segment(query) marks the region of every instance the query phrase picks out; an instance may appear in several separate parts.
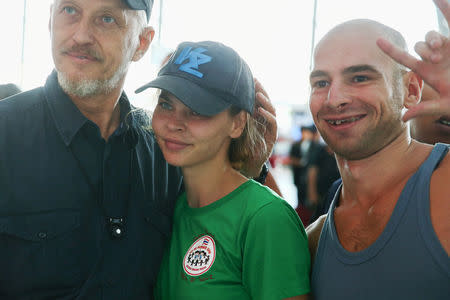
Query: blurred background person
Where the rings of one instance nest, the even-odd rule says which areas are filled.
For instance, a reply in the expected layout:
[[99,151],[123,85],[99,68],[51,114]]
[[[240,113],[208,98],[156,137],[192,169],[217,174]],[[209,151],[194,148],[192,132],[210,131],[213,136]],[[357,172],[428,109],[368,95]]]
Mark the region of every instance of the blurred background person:
[[307,171],[307,180],[308,184],[307,193],[308,197],[307,198],[309,205],[309,209],[313,212],[309,222],[310,223],[314,222],[322,213],[324,203],[326,199],[327,193],[334,181],[341,177],[337,165],[334,153],[326,143],[318,143],[310,161],[309,167]]
[[301,127],[301,139],[298,141],[293,143],[289,152],[289,164],[291,165],[292,169],[294,185],[296,186],[297,192],[298,204],[296,210],[302,220],[304,226],[307,226],[312,213],[308,207],[309,205],[307,201],[307,189],[308,185],[307,180],[307,171],[311,160],[318,144],[317,143],[315,135],[317,131],[316,127],[312,124],[310,125]]

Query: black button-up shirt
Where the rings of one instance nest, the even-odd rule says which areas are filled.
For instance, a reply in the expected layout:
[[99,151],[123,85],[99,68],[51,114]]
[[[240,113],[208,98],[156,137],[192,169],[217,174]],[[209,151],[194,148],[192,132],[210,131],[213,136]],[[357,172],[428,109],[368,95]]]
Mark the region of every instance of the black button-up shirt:
[[[165,244],[169,238],[173,204],[181,188],[181,175],[178,169],[168,166],[151,133],[146,129],[148,122],[143,114],[131,108],[125,94],[120,97],[121,124],[106,142],[102,137],[96,124],[85,118],[57,83],[56,72],[52,72],[44,87],[22,93],[0,103],[0,299],[150,299]],[[121,230],[120,238],[112,236],[113,225],[118,223]]]

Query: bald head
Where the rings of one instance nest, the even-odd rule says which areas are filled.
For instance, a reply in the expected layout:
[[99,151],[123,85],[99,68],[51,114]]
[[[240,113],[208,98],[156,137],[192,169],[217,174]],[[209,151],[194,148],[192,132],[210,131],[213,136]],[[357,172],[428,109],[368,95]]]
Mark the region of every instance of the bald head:
[[403,50],[407,50],[406,42],[402,35],[396,30],[390,27],[376,21],[368,19],[355,19],[340,24],[336,26],[327,33],[324,37],[330,36],[338,33],[347,31],[354,32],[360,32],[369,34],[373,34],[379,37],[382,37],[388,40],[395,45]]
[[[395,62],[386,55],[382,54],[381,50],[378,49],[375,43],[378,38],[384,38],[402,50],[407,51],[407,45],[405,40],[401,33],[390,27],[376,21],[368,19],[355,19],[340,24],[331,29],[319,42],[316,47],[316,51],[330,40],[339,40],[343,41],[347,38],[356,42],[364,42],[362,41],[370,42],[377,50],[394,64],[399,70],[405,69],[405,67]],[[357,51],[359,48],[354,48],[348,51]]]

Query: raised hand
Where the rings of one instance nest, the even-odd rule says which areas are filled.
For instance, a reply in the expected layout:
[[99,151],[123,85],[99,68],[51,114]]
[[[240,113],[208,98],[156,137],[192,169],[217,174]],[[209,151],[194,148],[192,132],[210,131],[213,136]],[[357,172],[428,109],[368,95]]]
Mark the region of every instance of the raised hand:
[[264,136],[267,147],[266,151],[262,153],[255,154],[254,159],[255,161],[250,165],[254,166],[254,169],[248,170],[246,175],[250,177],[257,177],[260,173],[262,166],[268,159],[272,152],[275,143],[277,139],[277,130],[276,113],[274,108],[270,101],[269,97],[267,93],[259,81],[255,78],[255,108],[253,116],[255,118],[265,125],[265,131]]
[[[450,114],[450,39],[434,31],[431,31],[426,34],[425,41],[416,43],[415,50],[421,58],[421,61],[395,46],[385,39],[381,38],[377,40],[377,44],[380,48],[383,51],[397,62],[409,68],[417,74],[440,94],[440,98],[432,101],[421,102],[414,106],[410,107],[403,117],[403,120],[406,121],[418,116],[437,114]],[[446,0],[433,0],[443,14],[449,25],[450,23],[450,3]]]

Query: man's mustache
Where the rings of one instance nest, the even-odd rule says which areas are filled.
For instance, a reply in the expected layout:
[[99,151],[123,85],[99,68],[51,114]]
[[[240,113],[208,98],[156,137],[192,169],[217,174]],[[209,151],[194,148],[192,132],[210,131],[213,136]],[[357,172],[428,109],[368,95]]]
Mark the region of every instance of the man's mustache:
[[86,56],[92,59],[94,59],[101,62],[103,61],[102,55],[97,51],[94,49],[90,47],[82,46],[74,46],[69,48],[64,48],[60,51],[63,53],[76,53],[82,56]]

